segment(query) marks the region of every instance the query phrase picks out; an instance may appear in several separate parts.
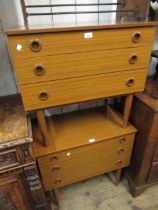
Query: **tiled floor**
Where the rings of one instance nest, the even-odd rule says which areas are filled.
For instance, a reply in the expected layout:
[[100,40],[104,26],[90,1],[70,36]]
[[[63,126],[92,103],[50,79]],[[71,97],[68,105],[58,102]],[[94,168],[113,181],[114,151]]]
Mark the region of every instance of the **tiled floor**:
[[116,187],[111,180],[111,175],[102,175],[76,184],[70,185],[59,190],[60,200],[60,210],[158,210],[158,185],[153,186],[149,188],[140,196],[134,199],[129,192],[127,180],[124,177],[120,185]]

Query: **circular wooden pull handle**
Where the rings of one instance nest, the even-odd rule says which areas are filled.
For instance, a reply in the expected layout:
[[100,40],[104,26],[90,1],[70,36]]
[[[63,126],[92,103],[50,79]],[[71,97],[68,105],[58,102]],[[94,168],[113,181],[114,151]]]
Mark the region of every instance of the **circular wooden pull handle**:
[[57,178],[54,183],[57,184],[59,184],[63,181],[59,178]]
[[43,91],[39,93],[39,99],[42,101],[46,101],[48,98],[48,93]]
[[60,171],[60,167],[58,166],[54,166],[52,169],[53,172],[59,172]]
[[50,161],[54,162],[58,160],[58,157],[54,155],[54,157],[53,155],[50,159]]
[[43,65],[39,64],[37,64],[36,66],[35,64],[34,72],[37,76],[41,76],[45,73],[45,69]]
[[35,40],[31,40],[30,47],[33,52],[39,52],[41,49],[42,45],[40,41],[37,39],[33,39]]
[[124,153],[124,149],[123,148],[119,148],[118,150],[118,154],[123,154]]
[[129,59],[129,63],[131,64],[135,64],[137,62],[138,58],[139,57],[135,54],[132,54]]
[[133,78],[129,78],[131,79],[128,79],[126,83],[127,87],[131,87],[134,86],[135,82]]
[[119,161],[116,161],[116,165],[119,166],[121,166],[123,162],[121,160],[117,160]]
[[133,34],[132,41],[135,43],[137,43],[141,41],[142,35],[141,37],[141,32],[136,32]]
[[119,144],[124,144],[126,142],[126,138],[125,137],[121,137],[119,141],[121,143]]

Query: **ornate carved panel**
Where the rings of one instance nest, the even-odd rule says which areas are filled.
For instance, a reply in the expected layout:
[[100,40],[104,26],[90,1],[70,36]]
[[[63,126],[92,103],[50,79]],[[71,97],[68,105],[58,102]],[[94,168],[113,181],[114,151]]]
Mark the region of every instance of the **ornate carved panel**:
[[16,206],[12,199],[11,193],[9,192],[0,192],[0,208],[4,210],[17,210]]
[[20,163],[20,161],[17,154],[16,149],[11,149],[13,150],[3,151],[5,152],[0,152],[0,170],[1,170],[15,166],[19,165]]

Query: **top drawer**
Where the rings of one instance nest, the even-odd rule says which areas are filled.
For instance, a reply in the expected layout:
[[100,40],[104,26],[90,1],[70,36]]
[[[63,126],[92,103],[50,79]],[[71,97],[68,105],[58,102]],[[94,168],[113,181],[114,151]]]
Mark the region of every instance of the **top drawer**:
[[9,37],[9,43],[11,51],[13,58],[25,58],[50,55],[65,54],[69,53],[90,51],[99,50],[103,50],[132,47],[147,46],[151,47],[152,40],[154,35],[155,29],[151,27],[147,27],[139,28],[132,29],[114,29],[85,31],[67,32],[48,33],[42,34],[26,35],[17,35]]

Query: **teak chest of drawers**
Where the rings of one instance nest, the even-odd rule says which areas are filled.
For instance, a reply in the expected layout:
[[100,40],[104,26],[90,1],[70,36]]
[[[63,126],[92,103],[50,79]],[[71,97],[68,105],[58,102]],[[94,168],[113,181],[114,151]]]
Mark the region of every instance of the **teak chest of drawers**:
[[[143,91],[148,65],[155,29],[152,24],[143,24],[138,27],[132,25],[124,24],[113,27],[82,27],[44,30],[21,30],[12,32],[8,32],[9,44],[21,92],[24,105],[26,111],[32,111],[45,108],[67,104],[102,98]],[[88,33],[92,36],[87,36]]]
[[[136,131],[128,122],[129,115],[133,97],[133,93],[143,91],[147,72],[151,49],[155,31],[155,23],[139,23],[121,24],[111,25],[62,28],[36,29],[26,29],[7,31],[10,49],[14,64],[19,84],[24,105],[26,111],[36,111],[38,123],[33,126],[33,130],[35,142],[35,152],[39,166],[44,186],[46,191],[53,189],[57,192],[56,189],[65,185],[107,172],[117,170],[116,182],[118,184],[121,172],[121,168],[128,166],[130,161],[134,138]],[[110,97],[118,96],[119,95],[127,95],[124,110],[123,120],[108,107],[102,112],[98,110],[78,112],[49,118],[45,117],[44,109],[57,106]],[[44,142],[46,147],[41,144]]]
[[[54,189],[85,179],[111,171],[118,170],[129,165],[136,130],[133,126],[129,125],[126,129],[121,127],[122,121],[120,117],[108,106],[106,113],[104,109],[87,110],[56,116],[52,119],[48,119],[49,141],[49,147],[41,147],[40,141],[42,141],[38,126],[34,123],[33,129],[35,144],[35,152],[40,170],[44,186],[47,191]],[[54,138],[52,142],[52,137]]]

